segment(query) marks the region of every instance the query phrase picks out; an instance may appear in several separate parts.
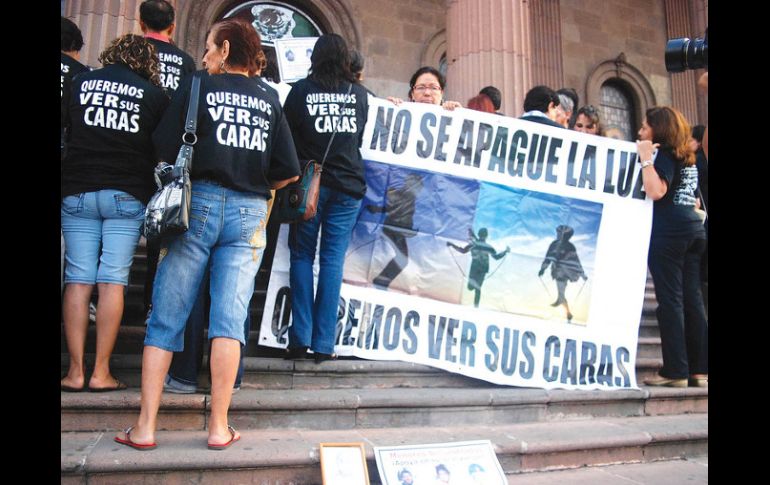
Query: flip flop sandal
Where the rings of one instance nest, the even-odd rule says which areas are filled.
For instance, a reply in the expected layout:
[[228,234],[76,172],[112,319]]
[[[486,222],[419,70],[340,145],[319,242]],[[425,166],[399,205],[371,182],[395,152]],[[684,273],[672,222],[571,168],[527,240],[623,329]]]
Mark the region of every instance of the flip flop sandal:
[[130,426],[124,430],[125,435],[127,439],[123,439],[116,436],[114,439],[115,442],[131,447],[137,450],[143,451],[152,450],[157,448],[157,443],[145,444],[141,444],[133,442],[130,437],[130,433],[134,426]]
[[208,449],[213,450],[224,450],[240,439],[240,436],[236,437],[236,433],[234,428],[228,424],[228,428],[232,436],[231,440],[223,444],[217,444],[207,443]]
[[117,385],[113,387],[109,387],[97,388],[89,386],[88,388],[89,392],[109,392],[128,389],[127,385],[116,378]]

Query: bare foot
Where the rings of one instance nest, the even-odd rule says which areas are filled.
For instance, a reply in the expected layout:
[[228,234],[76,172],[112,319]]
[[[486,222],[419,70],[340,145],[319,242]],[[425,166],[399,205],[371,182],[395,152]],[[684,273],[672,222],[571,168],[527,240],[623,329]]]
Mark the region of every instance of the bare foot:
[[105,379],[98,379],[92,376],[89,382],[89,390],[119,390],[126,389],[127,385],[114,377],[110,376]]
[[67,374],[60,382],[62,390],[82,390],[84,385],[84,376],[81,375],[79,378],[74,378]]
[[228,427],[223,430],[209,430],[208,443],[209,446],[221,446],[229,443],[230,442],[235,442],[239,440],[241,436],[239,432],[229,425]]
[[149,447],[155,445],[154,433],[142,429],[137,425],[120,432],[114,437],[119,443],[134,447]]
[[72,391],[83,389],[85,381],[85,373],[83,368],[70,364],[67,375],[62,378],[60,382],[62,389]]

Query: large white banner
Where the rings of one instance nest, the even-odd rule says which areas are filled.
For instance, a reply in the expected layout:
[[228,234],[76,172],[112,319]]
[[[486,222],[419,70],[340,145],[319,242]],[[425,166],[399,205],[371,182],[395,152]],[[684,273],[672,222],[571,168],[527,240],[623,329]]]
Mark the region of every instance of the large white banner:
[[[405,103],[398,107],[384,100],[372,98],[362,146],[368,188],[348,247],[338,317],[336,353],[372,359],[405,361],[428,365],[495,383],[530,387],[580,389],[636,388],[635,367],[637,340],[646,279],[646,259],[651,226],[652,202],[645,198],[634,144],[465,109],[449,112],[433,105]],[[288,225],[281,228],[261,328],[260,345],[286,348],[290,315]]]

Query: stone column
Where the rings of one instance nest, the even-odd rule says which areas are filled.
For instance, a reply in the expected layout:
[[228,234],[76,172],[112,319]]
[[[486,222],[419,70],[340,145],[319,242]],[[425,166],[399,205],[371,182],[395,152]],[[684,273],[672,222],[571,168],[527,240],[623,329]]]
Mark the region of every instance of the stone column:
[[[682,112],[691,125],[698,124],[699,120],[698,111],[696,85],[697,79],[695,71],[688,69],[683,72],[670,74],[672,91],[672,106]],[[689,0],[665,0],[665,6],[667,35],[668,39],[686,37],[694,38],[691,28]]]
[[[114,38],[129,33],[141,34],[139,23],[139,7],[143,0],[70,0],[65,3],[64,16],[73,21],[81,30],[84,41],[84,46],[80,53],[81,57],[81,62],[93,68],[98,68],[102,67],[98,60],[99,55]],[[179,19],[179,8],[177,0],[169,0],[176,10],[177,24]]]
[[139,14],[139,6],[142,0],[71,0],[66,3],[64,16],[73,21],[81,30],[84,41],[84,46],[80,52],[81,62],[93,68],[98,68],[102,67],[98,59],[99,53],[115,38],[128,33],[141,33],[138,22]]
[[532,86],[530,29],[529,24],[529,3],[524,0],[447,0],[447,58],[448,64],[447,77],[448,87],[445,98],[459,101],[464,104],[484,86],[493,85],[502,91],[502,111],[509,116],[518,116],[523,112],[522,103],[527,90]]
[[545,85],[557,90],[564,87],[562,60],[561,19],[559,5],[559,0],[530,0],[530,15],[532,30],[532,85]]
[[[706,29],[708,26],[708,0],[690,0],[690,8],[692,20],[692,28],[690,38],[704,38]],[[698,123],[706,125],[708,121],[708,98],[705,94],[697,93],[698,115]],[[700,69],[695,71],[695,80],[699,79],[702,73],[706,71],[705,69]]]

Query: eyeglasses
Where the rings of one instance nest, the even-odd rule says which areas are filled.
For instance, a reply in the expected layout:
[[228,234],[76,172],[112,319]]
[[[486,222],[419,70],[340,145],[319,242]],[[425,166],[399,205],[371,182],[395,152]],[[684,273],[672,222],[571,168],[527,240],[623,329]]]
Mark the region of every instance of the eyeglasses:
[[584,125],[585,124],[579,123],[575,123],[575,127],[580,128],[584,128],[584,127],[588,129],[593,129],[595,125],[593,123]]
[[415,85],[417,86],[413,86],[413,90],[417,92],[422,92],[430,90],[431,91],[435,91],[437,92],[442,90],[441,86],[435,85]]

